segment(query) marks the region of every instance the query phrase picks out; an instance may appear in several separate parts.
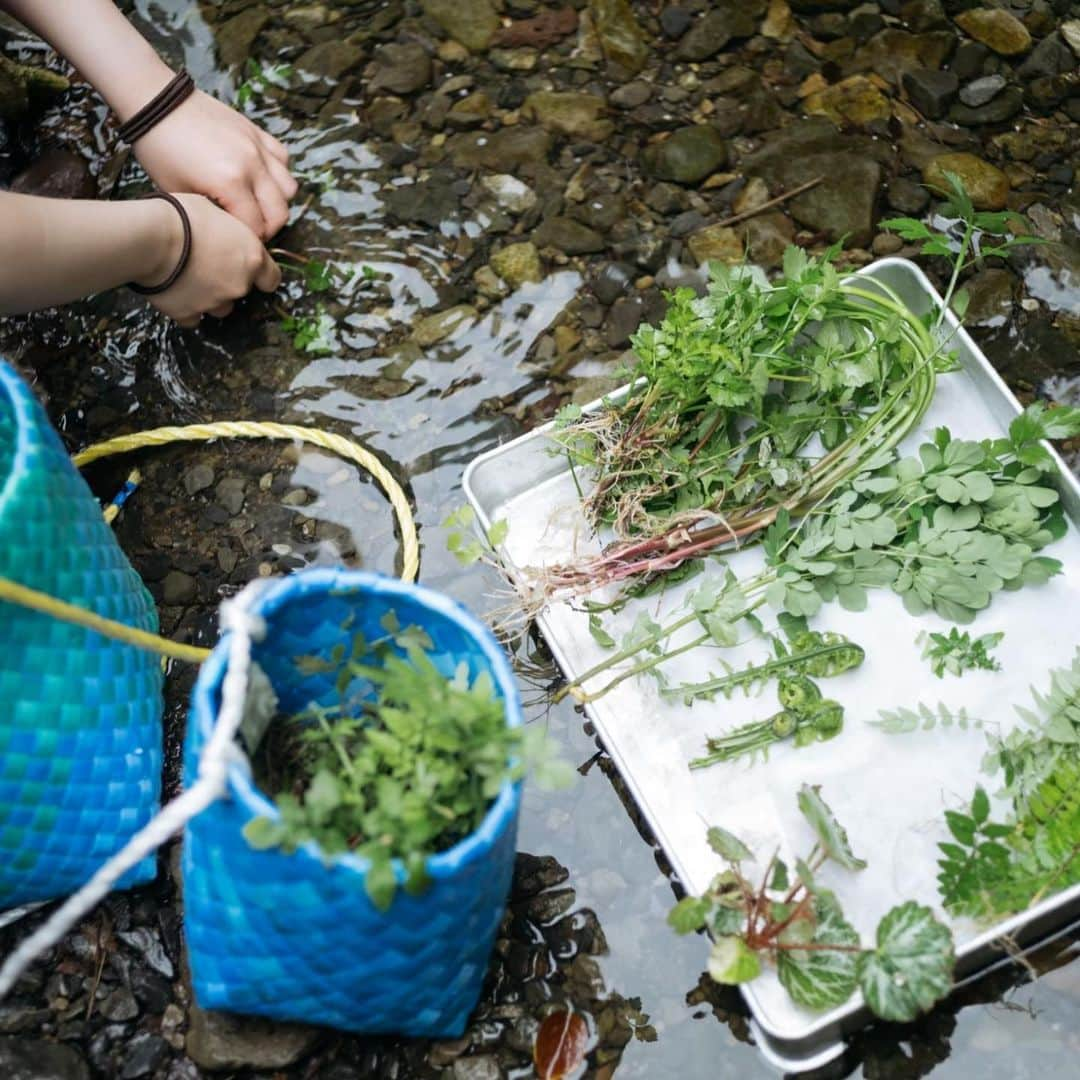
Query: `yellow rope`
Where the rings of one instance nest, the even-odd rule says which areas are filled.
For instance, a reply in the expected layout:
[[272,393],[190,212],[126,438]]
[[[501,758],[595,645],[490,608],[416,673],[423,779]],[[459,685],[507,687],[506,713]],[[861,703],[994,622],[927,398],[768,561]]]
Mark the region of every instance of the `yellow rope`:
[[[102,458],[148,447],[183,441],[210,441],[220,438],[259,438],[299,441],[324,448],[358,464],[377,480],[392,504],[398,523],[402,547],[402,580],[415,581],[419,570],[419,545],[414,518],[406,496],[397,482],[373,453],[341,436],[307,427],[269,422],[236,421],[174,427],[164,427],[118,437],[88,447],[73,457],[74,465],[81,467]],[[0,576],[0,600],[12,602],[60,619],[90,628],[108,637],[169,657],[200,664],[210,654],[210,650],[175,642],[106,618]]]

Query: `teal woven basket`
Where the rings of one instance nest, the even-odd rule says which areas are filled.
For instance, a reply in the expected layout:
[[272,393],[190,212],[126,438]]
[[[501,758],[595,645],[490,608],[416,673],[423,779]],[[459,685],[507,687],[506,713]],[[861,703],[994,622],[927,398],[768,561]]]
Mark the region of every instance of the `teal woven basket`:
[[[326,862],[314,843],[291,853],[252,850],[241,834],[252,817],[278,815],[275,807],[255,784],[246,760],[228,766],[228,795],[188,824],[183,857],[185,928],[194,993],[201,1006],[363,1032],[452,1037],[460,1035],[480,995],[490,954],[509,891],[515,856],[520,784],[506,782],[477,830],[452,848],[428,858],[429,889],[416,897],[399,892],[388,911],[377,911],[364,891],[368,860],[349,853]],[[518,726],[523,720],[514,680],[505,656],[488,629],[452,600],[425,588],[363,572],[308,569],[267,587],[252,610],[265,619],[269,632],[252,654],[277,692],[284,712],[297,712],[313,701],[331,701],[335,695],[333,675],[297,673],[296,656],[317,655],[328,659],[349,648],[358,630],[371,641],[384,633],[380,621],[391,610],[403,625],[420,625],[433,640],[432,661],[449,677],[464,662],[472,678],[487,671],[505,704],[507,725]],[[230,640],[226,635],[200,671],[193,695],[185,752],[186,784],[193,783],[203,749],[216,723]]]
[[[154,814],[159,798],[162,750],[162,671],[157,656],[104,638],[94,632],[0,601],[0,909],[59,896],[77,889]],[[99,505],[73,465],[40,405],[10,366],[0,361],[0,576],[141,629],[157,631],[157,618],[152,599],[103,520]],[[155,860],[147,859],[125,877],[122,887],[152,879]]]

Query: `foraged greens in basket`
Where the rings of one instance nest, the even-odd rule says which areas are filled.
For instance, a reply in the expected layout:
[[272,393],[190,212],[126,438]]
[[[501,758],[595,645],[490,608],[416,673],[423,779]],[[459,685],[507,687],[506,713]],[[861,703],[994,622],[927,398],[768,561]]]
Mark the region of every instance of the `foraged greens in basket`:
[[863,947],[856,930],[846,919],[835,894],[820,885],[815,875],[828,860],[856,873],[868,865],[853,853],[848,837],[815,786],[802,785],[797,805],[818,838],[807,857],[795,861],[794,872],[776,855],[769,860],[756,887],[743,869],[755,857],[741,840],[721,828],[711,827],[706,835],[710,846],[729,866],[715,877],[704,896],[683,898],[670,912],[668,922],[680,934],[706,929],[714,939],[707,970],[715,981],[729,985],[750,983],[761,974],[764,960],[775,964],[779,980],[795,1003],[816,1011],[838,1007],[860,989],[870,1009],[882,1019],[907,1023],[932,1007],[952,989],[955,960],[952,934],[929,909],[909,900],[891,909],[878,923],[874,947]]
[[[1035,709],[1016,707],[1023,724],[1005,736],[992,735],[983,770],[1001,778],[1000,796],[1010,807],[1002,821],[991,820],[991,800],[985,789],[977,786],[968,808],[945,811],[945,821],[952,838],[940,844],[938,885],[943,904],[950,913],[988,920],[1025,910],[1042,899],[1080,881],[1080,651],[1070,666],[1051,672],[1048,692],[1034,692]],[[889,713],[881,726],[887,731],[912,730],[887,722],[897,714]]]
[[[617,538],[601,554],[532,572],[528,585],[540,599],[578,595],[619,582],[641,582],[726,545],[735,545],[765,529],[784,510],[796,517],[814,510],[877,456],[896,446],[920,421],[933,398],[937,374],[955,366],[937,329],[945,309],[920,319],[884,283],[842,279],[830,261],[836,249],[815,260],[793,246],[784,255],[782,277],[770,284],[759,269],[713,266],[706,296],[682,287],[669,295],[669,311],[658,327],[642,326],[631,340],[638,360],[628,392],[587,411],[569,405],[559,416],[553,438],[569,458],[576,480],[592,485],[581,501],[590,524],[611,527]],[[977,213],[958,179],[949,175],[952,190],[941,214],[957,219],[957,239],[938,235],[911,218],[882,223],[924,243],[924,251],[953,257],[954,271],[943,305],[949,307],[960,271],[987,252],[999,252],[1031,238],[1005,235],[1024,220],[1017,215]],[[819,435],[824,452],[810,453],[808,444]]]
[[[867,606],[869,589],[888,588],[901,596],[908,611],[917,615],[932,610],[949,621],[966,624],[990,604],[994,592],[1044,583],[1062,570],[1060,562],[1039,553],[1067,530],[1054,480],[1057,465],[1041,441],[1080,434],[1080,408],[1048,408],[1036,402],[1011,423],[1007,437],[977,441],[957,440],[943,427],[913,456],[898,460],[894,452],[879,452],[826,503],[809,513],[795,526],[783,510],[764,535],[765,569],[749,581],[739,581],[729,570],[724,577],[708,573],[688,598],[688,613],[632,638],[561,691],[585,702],[596,699],[626,679],[656,669],[672,657],[706,644],[728,647],[737,642],[737,624],[767,603],[792,616],[814,616],[823,604],[836,601],[848,611],[861,611]],[[671,636],[696,625],[701,631],[675,645]],[[607,682],[592,690],[598,677],[632,660]],[[693,688],[673,687],[670,692],[687,696]]]
[[428,856],[451,847],[477,829],[505,781],[520,778],[529,766],[541,783],[562,784],[570,767],[554,758],[541,728],[507,728],[503,704],[486,672],[471,681],[464,664],[448,679],[427,654],[434,647],[427,633],[415,625],[402,629],[392,611],[382,621],[387,636],[371,642],[356,634],[350,656],[342,646],[333,658],[297,657],[297,666],[303,674],[335,674],[338,700],[330,705],[312,704],[299,715],[280,718],[273,724],[255,761],[262,782],[274,790],[279,818],[255,817],[244,830],[245,839],[257,850],[278,847],[287,852],[313,841],[327,859],[350,851],[370,859],[365,883],[371,901],[383,911],[391,905],[398,885],[393,860],[404,863],[406,893],[422,892],[429,882],[424,865]]

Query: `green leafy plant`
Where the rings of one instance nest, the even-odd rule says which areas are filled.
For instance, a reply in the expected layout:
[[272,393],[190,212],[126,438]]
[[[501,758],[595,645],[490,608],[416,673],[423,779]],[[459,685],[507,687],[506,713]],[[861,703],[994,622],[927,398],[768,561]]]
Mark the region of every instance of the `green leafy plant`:
[[748,983],[761,974],[764,962],[774,962],[779,980],[795,1003],[817,1011],[841,1006],[859,989],[873,1013],[889,1021],[909,1022],[945,996],[952,988],[955,959],[951,932],[928,909],[910,900],[893,908],[879,921],[873,947],[863,948],[856,930],[847,920],[835,895],[818,884],[816,874],[829,859],[855,873],[868,865],[853,853],[846,833],[815,786],[802,785],[797,804],[817,838],[808,856],[795,861],[794,874],[776,854],[769,861],[757,887],[744,874],[743,865],[755,857],[741,840],[716,826],[706,833],[710,846],[727,864],[703,896],[683,898],[671,911],[667,922],[680,934],[706,929],[715,939],[707,967],[714,980],[729,985]]
[[245,67],[245,77],[236,90],[236,106],[243,108],[256,98],[264,93],[269,86],[286,87],[293,71],[292,65],[286,64],[262,64],[254,58],[248,58]]
[[946,811],[946,824],[953,839],[940,845],[939,890],[947,910],[979,918],[990,918],[1023,910],[1046,896],[1080,880],[1080,652],[1069,667],[1051,672],[1049,692],[1034,692],[1035,710],[1016,709],[1025,724],[1005,737],[992,737],[985,770],[1003,776],[1002,796],[1011,807],[1006,821],[991,822],[989,796],[978,787],[967,811]]
[[941,256],[952,260],[953,269],[937,319],[939,325],[950,306],[961,320],[968,309],[969,295],[963,290],[957,290],[958,280],[964,271],[990,257],[1004,258],[1011,249],[1018,246],[1045,243],[1039,238],[1017,230],[1026,229],[1027,223],[1021,215],[1011,211],[996,212],[976,210],[960,178],[947,170],[943,174],[949,190],[938,192],[946,197],[939,211],[943,217],[953,219],[954,225],[946,232],[933,229],[922,221],[907,216],[880,221],[880,227],[898,233],[904,240],[921,244],[920,254]]
[[904,707],[893,710],[879,710],[881,720],[866,722],[889,734],[907,734],[920,730],[928,731],[936,728],[949,729],[956,726],[959,730],[978,729],[983,728],[983,720],[970,716],[964,707],[952,710],[942,702],[933,708],[920,702],[915,710]]
[[[864,611],[871,589],[888,588],[902,597],[906,610],[917,616],[931,610],[953,623],[969,623],[990,604],[995,592],[1043,583],[1061,571],[1061,564],[1040,551],[1065,533],[1066,526],[1054,481],[1057,465],[1039,440],[1080,432],[1080,409],[1049,409],[1037,402],[1011,423],[1007,437],[977,441],[956,440],[943,427],[911,457],[898,459],[893,451],[878,454],[823,506],[797,524],[782,510],[762,538],[767,568],[748,582],[731,575],[707,575],[687,599],[688,612],[637,636],[563,689],[580,701],[594,700],[629,678],[652,671],[673,657],[705,644],[729,647],[737,640],[737,625],[767,603],[790,617],[813,617],[825,603],[838,602],[845,610]],[[585,691],[584,685],[626,661],[634,661],[597,690]],[[674,647],[665,644],[673,634],[697,622],[703,632]]]
[[954,627],[947,633],[921,632],[916,639],[916,644],[923,646],[922,659],[929,659],[933,673],[942,679],[947,672],[958,677],[970,670],[999,671],[1002,665],[990,653],[1004,638],[1004,632],[988,633],[973,639],[969,632]]
[[488,551],[496,549],[506,540],[509,530],[509,523],[504,519],[494,522],[484,533],[485,544],[479,537],[475,512],[468,506],[461,506],[449,514],[441,526],[448,531],[446,541],[447,550],[452,553],[461,565],[466,566],[477,562],[484,558]]
[[319,355],[324,355],[336,352],[339,346],[337,338],[336,322],[320,303],[312,315],[287,315],[281,321],[282,330],[291,337],[294,348],[299,351]]
[[357,633],[349,650],[340,644],[330,657],[297,657],[298,673],[333,675],[336,698],[331,704],[313,703],[298,716],[282,718],[274,727],[281,759],[266,766],[278,774],[277,817],[256,817],[243,829],[247,842],[256,849],[279,848],[288,853],[307,843],[315,843],[326,860],[351,851],[371,861],[365,883],[370,900],[382,911],[390,906],[400,882],[409,894],[427,887],[426,858],[455,844],[476,830],[505,782],[520,778],[530,766],[541,783],[559,783],[569,774],[568,767],[554,759],[539,728],[507,728],[503,704],[486,672],[472,679],[464,663],[448,676],[432,660],[430,637],[418,627],[401,628],[393,611],[381,621],[386,635],[370,642]]

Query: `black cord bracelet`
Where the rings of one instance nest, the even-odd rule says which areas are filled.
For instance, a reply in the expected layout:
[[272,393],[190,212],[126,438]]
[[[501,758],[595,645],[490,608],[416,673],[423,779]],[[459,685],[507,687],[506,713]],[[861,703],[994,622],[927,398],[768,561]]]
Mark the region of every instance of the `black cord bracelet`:
[[141,295],[154,295],[162,293],[173,286],[185,270],[191,255],[192,245],[192,232],[190,220],[186,210],[180,201],[171,194],[164,192],[153,192],[143,197],[149,199],[163,199],[175,208],[181,219],[183,235],[182,250],[178,261],[172,272],[159,284],[152,286],[142,286],[132,282],[127,285],[129,289]]
[[152,100],[127,121],[120,126],[118,133],[121,139],[129,144],[133,144],[173,111],[195,91],[194,79],[183,68]]

